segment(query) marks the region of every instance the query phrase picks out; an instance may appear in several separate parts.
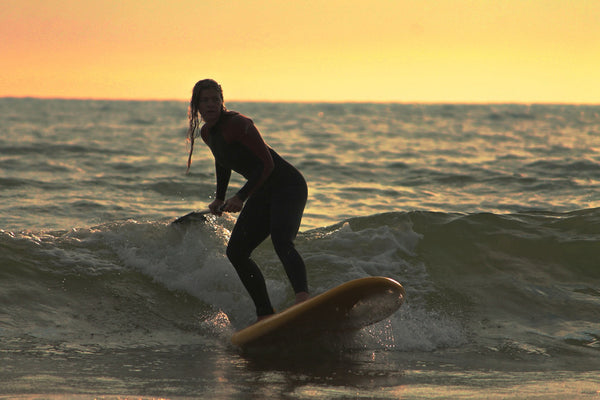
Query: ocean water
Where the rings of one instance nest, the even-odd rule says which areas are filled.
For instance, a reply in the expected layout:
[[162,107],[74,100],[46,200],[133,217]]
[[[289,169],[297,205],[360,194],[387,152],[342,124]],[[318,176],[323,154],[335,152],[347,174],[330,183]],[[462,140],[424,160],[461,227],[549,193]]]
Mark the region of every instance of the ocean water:
[[[307,264],[311,291],[316,294],[354,278],[383,275],[399,280],[407,290],[407,302],[391,317],[350,337],[310,347],[245,353],[229,344],[232,332],[253,322],[251,302],[223,254],[235,214],[181,228],[168,225],[173,219],[192,210],[206,208],[214,192],[213,158],[201,143],[196,148],[191,173],[186,175],[186,102],[85,101],[0,98],[0,399],[87,398],[336,399],[525,398],[555,399],[600,398],[600,106],[552,105],[471,105],[228,103],[228,107],[252,117],[268,143],[303,172],[309,184],[309,199],[297,246]],[[255,253],[277,309],[291,305],[293,294],[268,240]]]

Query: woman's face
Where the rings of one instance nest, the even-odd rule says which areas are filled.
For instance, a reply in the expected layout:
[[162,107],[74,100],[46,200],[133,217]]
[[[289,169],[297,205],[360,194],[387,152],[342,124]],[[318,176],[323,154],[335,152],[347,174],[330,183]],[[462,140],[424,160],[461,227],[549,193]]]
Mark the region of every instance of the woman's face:
[[220,93],[217,89],[208,88],[201,91],[199,98],[199,106],[198,108],[203,121],[210,124],[216,123],[220,116],[221,112],[223,108],[223,101],[221,97]]

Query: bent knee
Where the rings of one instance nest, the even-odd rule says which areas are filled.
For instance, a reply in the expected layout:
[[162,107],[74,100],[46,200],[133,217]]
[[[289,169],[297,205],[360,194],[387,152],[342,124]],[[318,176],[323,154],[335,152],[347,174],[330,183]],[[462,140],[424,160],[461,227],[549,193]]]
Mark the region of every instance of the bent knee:
[[292,240],[273,240],[273,246],[277,254],[281,255],[285,255],[295,251],[295,246]]
[[250,258],[250,253],[234,246],[228,246],[226,250],[226,255],[230,262],[235,266],[241,263]]
[[226,255],[230,262],[235,265],[238,261],[242,259],[240,252],[236,249],[230,246],[226,248]]

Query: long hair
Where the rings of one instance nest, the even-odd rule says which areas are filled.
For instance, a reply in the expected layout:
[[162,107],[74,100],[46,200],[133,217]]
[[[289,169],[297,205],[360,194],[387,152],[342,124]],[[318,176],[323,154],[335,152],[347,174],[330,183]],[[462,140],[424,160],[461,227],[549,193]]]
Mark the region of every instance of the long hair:
[[[219,92],[222,102],[224,101],[222,86],[212,79],[205,79],[197,82],[194,87],[193,90],[188,111],[189,126],[187,134],[187,140],[190,144],[190,149],[187,164],[187,168],[186,173],[189,173],[191,165],[193,151],[195,139],[198,135],[196,132],[200,124],[201,118],[199,110],[200,96],[202,91],[206,89],[215,89]],[[225,106],[223,104],[223,110],[225,110]]]

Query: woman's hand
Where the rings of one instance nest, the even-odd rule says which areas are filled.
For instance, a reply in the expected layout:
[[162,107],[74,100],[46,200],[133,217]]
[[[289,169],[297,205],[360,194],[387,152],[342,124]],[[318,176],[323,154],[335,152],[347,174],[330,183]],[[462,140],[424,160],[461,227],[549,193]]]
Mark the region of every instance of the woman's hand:
[[213,214],[218,216],[222,216],[223,207],[225,203],[224,201],[219,199],[215,199],[208,207],[212,213]]
[[243,207],[244,202],[236,195],[226,200],[221,210],[227,212],[231,212],[235,213],[241,211]]

